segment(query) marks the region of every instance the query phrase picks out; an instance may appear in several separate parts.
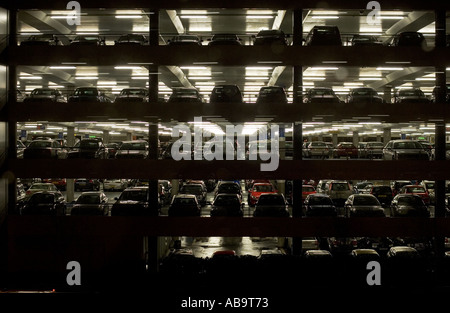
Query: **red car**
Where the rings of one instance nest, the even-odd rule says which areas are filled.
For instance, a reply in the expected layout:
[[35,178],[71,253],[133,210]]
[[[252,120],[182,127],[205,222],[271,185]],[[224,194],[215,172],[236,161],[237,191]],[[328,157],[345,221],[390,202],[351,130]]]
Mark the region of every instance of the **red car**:
[[315,188],[311,185],[302,185],[302,200],[304,201],[309,194],[313,194],[317,192],[316,191]]
[[406,185],[402,187],[399,193],[402,194],[412,194],[420,196],[426,205],[429,205],[430,203],[430,197],[428,191],[423,186],[419,185]]
[[353,143],[349,142],[340,142],[336,147],[333,152],[333,158],[339,158],[343,156],[345,157],[356,158],[358,157],[358,150],[356,146]]
[[45,183],[52,183],[56,186],[58,190],[66,190],[66,179],[64,178],[49,178],[45,179],[42,179],[42,182]]
[[271,183],[256,183],[249,189],[248,198],[248,204],[252,206],[254,206],[258,200],[261,194],[270,193],[276,193],[278,192]]

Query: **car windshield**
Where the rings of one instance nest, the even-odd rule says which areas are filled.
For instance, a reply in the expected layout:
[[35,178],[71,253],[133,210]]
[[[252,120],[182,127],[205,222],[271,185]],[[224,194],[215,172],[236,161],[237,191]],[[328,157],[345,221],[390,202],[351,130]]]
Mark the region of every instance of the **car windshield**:
[[312,142],[310,145],[310,147],[327,147],[327,145],[323,142]]
[[57,189],[55,188],[57,187],[53,188],[53,185],[49,184],[34,184],[29,188],[31,189],[48,190],[52,190]]
[[381,186],[377,187],[373,187],[372,192],[375,193],[382,193],[382,192],[391,194],[392,192],[391,188],[387,186]]
[[75,95],[80,96],[80,95],[91,96],[97,96],[98,94],[98,93],[97,89],[91,88],[93,89],[78,89],[75,91]]
[[202,187],[201,185],[193,184],[191,185],[184,185],[181,189],[181,190],[183,193],[196,194],[201,194],[202,192]]
[[314,205],[333,205],[333,204],[332,200],[328,197],[311,197],[309,200],[309,204]]
[[94,36],[77,36],[75,39],[75,41],[98,41],[99,39],[98,37]]
[[302,192],[313,192],[315,191],[314,187],[310,186],[303,186],[302,188]]
[[263,30],[265,31],[260,31],[257,36],[267,36],[282,35],[283,33],[279,30]]
[[258,204],[271,205],[285,205],[285,202],[282,196],[276,195],[274,196],[261,196],[258,201]]
[[218,187],[218,191],[220,192],[227,193],[238,193],[240,191],[240,187],[233,183],[231,184],[223,184]]
[[86,140],[82,140],[80,143],[80,148],[87,149],[95,149],[99,148],[99,142],[97,141]]
[[359,88],[361,89],[357,89],[353,90],[353,95],[360,96],[374,96],[378,95],[376,91],[372,89],[366,88]]
[[269,192],[273,191],[273,186],[271,185],[255,185],[253,189],[256,192]]
[[57,92],[55,90],[49,89],[36,89],[32,91],[31,95],[53,95]]
[[176,198],[173,200],[173,204],[180,205],[196,205],[195,199],[193,198]]
[[379,204],[378,200],[374,197],[368,197],[363,196],[359,197],[355,197],[353,201],[353,204],[356,205],[379,205]]
[[34,141],[30,143],[28,147],[33,148],[50,148],[52,146],[52,142],[50,141]]
[[340,147],[343,148],[354,148],[356,147],[352,144],[341,144]]
[[412,205],[416,206],[419,205],[423,205],[423,202],[421,198],[419,197],[411,197],[407,196],[409,197],[400,197],[398,200],[398,205]]
[[123,143],[120,148],[120,150],[146,150],[146,146],[145,142],[137,142],[135,143]]
[[214,202],[214,205],[218,206],[235,205],[239,205],[239,199],[235,196],[222,196],[218,195]]
[[173,92],[174,95],[181,96],[197,96],[198,93],[197,90],[193,89],[174,89]]
[[264,94],[262,95],[269,94],[283,94],[283,89],[281,88],[270,88],[264,87],[260,89],[260,94]]
[[199,41],[199,38],[196,36],[177,36],[172,39],[172,41]]
[[99,195],[83,194],[85,195],[80,195],[77,200],[76,203],[83,204],[96,204],[100,203],[100,197]]
[[407,142],[409,141],[404,141],[406,142],[395,142],[393,146],[394,149],[423,149],[423,147],[420,143],[413,141]]
[[147,201],[147,190],[141,190],[138,189],[134,190],[127,190],[123,191],[119,199],[119,200],[123,200],[142,201]]
[[237,40],[237,36],[232,34],[221,34],[219,35],[214,35],[212,39],[215,40]]
[[144,38],[142,36],[138,35],[124,35],[119,38],[119,41],[126,41],[130,40],[139,41],[144,41]]
[[349,183],[333,183],[331,189],[332,190],[337,191],[341,191],[350,190],[350,188],[348,184]]
[[383,148],[384,146],[384,144],[380,142],[371,142],[373,143],[369,143],[368,142],[367,147],[376,147]]
[[140,95],[145,96],[146,94],[146,90],[140,89],[125,89],[121,91],[120,95]]
[[424,193],[425,191],[426,190],[422,187],[416,186],[418,187],[408,187],[406,188],[408,193]]
[[404,90],[400,90],[399,92],[399,96],[423,96],[423,92],[421,90],[417,89],[414,90],[408,89]]
[[333,91],[330,89],[311,89],[311,95],[316,96],[333,95]]
[[35,41],[44,41],[53,40],[53,35],[49,34],[42,34],[44,35],[39,35],[35,36],[37,35],[30,36],[28,40]]
[[41,193],[37,193],[32,196],[29,201],[31,203],[53,203],[54,201],[54,196],[53,194]]
[[331,28],[325,27],[327,28],[320,27],[316,27],[315,30],[316,33],[322,35],[332,35],[337,34],[337,29],[334,27],[329,27]]

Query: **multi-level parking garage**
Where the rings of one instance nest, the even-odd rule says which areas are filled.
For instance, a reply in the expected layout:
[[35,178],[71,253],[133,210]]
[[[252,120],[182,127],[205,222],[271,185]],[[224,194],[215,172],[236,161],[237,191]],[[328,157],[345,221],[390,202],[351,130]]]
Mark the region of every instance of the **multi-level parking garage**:
[[[375,298],[419,295],[432,289],[435,299],[444,295],[449,284],[447,200],[448,165],[446,150],[450,130],[448,111],[448,3],[437,1],[411,1],[380,2],[381,11],[368,10],[366,1],[327,2],[317,1],[245,1],[222,3],[207,1],[79,1],[80,11],[75,17],[65,1],[22,1],[7,1],[0,10],[1,202],[1,291],[96,292],[113,291],[142,294],[180,310],[186,298],[226,300],[226,296],[270,298],[272,310],[324,298],[339,300],[371,294]],[[368,261],[377,261],[381,268],[381,286],[368,286]],[[239,202],[235,211],[221,211],[215,194],[231,194]],[[283,31],[284,42],[257,44],[261,30]],[[176,215],[174,205],[178,200],[203,202],[195,210]],[[259,150],[252,150],[258,135],[269,134],[270,158]],[[286,203],[265,205],[258,189],[284,196]],[[311,44],[310,35],[318,26],[340,31]],[[81,265],[81,285],[69,285],[71,274],[70,260]],[[219,149],[231,125],[234,129],[223,154]],[[182,138],[188,140],[181,153],[171,148]],[[322,193],[326,202],[314,207],[313,198]],[[180,44],[177,38],[189,35],[197,41]],[[276,166],[264,171],[262,165],[276,159]],[[220,190],[219,183],[226,180],[231,189]],[[81,202],[90,195],[99,203]],[[233,151],[224,159],[230,143]],[[402,197],[418,204],[402,203]],[[306,196],[310,188],[316,195]]]

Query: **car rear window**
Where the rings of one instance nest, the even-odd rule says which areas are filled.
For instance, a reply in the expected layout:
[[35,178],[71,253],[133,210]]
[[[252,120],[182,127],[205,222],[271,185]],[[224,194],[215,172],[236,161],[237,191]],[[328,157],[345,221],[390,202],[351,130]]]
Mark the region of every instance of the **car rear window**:
[[425,191],[426,190],[422,187],[408,187],[407,190],[407,192],[416,193],[424,193]]
[[147,201],[147,191],[145,190],[125,190],[127,191],[123,191],[119,199],[120,200],[124,200],[124,201],[128,200],[137,201]]
[[268,192],[273,191],[273,187],[270,185],[255,185],[253,189],[256,192]]
[[235,196],[218,196],[214,202],[215,205],[239,205],[239,199]]
[[379,204],[378,200],[374,197],[355,197],[353,203],[355,205],[379,205]]
[[379,187],[373,187],[372,192],[381,193],[392,193],[392,191],[390,187],[386,186],[383,186]]
[[423,149],[423,147],[420,143],[416,142],[395,142],[394,145],[394,149]]
[[424,204],[421,198],[417,196],[418,197],[400,197],[398,200],[398,205],[422,205]]
[[97,141],[84,141],[84,140],[80,142],[80,148],[91,149],[97,149],[99,146],[99,142]]
[[331,190],[338,191],[343,191],[350,190],[350,188],[348,184],[349,183],[332,183],[331,188]]
[[270,195],[264,195],[260,197],[258,201],[258,204],[271,205],[285,205],[285,202],[282,196],[277,196],[279,195],[274,196]]
[[144,150],[146,149],[146,145],[143,141],[143,143],[137,142],[139,143],[123,143],[120,148],[120,150]]
[[315,191],[314,187],[310,186],[303,186],[302,189],[303,192],[313,192]]
[[37,193],[32,196],[29,201],[31,203],[53,203],[54,201],[54,196],[53,194],[41,193]]
[[28,147],[35,148],[45,148],[53,146],[51,141],[34,141],[30,143]]
[[83,204],[96,204],[100,203],[100,196],[98,195],[80,195],[76,202],[76,203]]
[[328,197],[311,197],[309,200],[309,204],[314,205],[333,205],[333,204],[332,200]]

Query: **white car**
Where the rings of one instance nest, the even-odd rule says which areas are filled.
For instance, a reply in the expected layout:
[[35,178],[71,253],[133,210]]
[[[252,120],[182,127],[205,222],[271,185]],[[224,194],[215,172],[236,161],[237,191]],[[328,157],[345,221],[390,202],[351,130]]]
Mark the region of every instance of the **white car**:
[[103,183],[103,188],[105,191],[108,190],[122,190],[126,189],[128,184],[126,180],[122,179],[105,179]]

